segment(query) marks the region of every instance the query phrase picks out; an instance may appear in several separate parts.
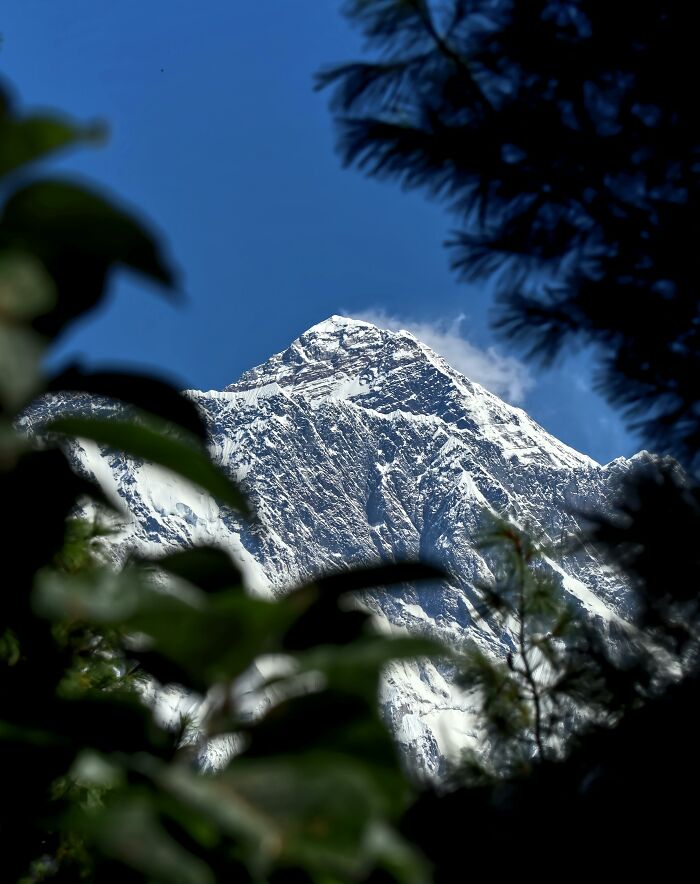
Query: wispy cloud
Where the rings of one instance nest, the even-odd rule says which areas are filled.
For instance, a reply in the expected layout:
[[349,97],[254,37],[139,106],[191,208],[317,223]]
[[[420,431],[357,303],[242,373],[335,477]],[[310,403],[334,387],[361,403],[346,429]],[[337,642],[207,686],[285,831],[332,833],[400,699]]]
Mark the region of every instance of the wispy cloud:
[[385,329],[408,331],[440,355],[455,369],[512,404],[520,404],[534,383],[533,379],[526,366],[516,358],[499,354],[494,347],[483,349],[473,344],[462,335],[461,329],[466,317],[462,314],[451,320],[438,320],[433,322],[410,319],[391,314],[381,309],[370,309],[353,313],[354,318],[365,320]]

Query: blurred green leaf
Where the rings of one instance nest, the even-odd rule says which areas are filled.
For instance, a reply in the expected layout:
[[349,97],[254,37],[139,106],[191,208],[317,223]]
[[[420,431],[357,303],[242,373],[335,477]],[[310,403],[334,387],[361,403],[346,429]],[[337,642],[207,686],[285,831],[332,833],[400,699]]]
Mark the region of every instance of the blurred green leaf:
[[128,622],[128,627],[151,637],[158,652],[179,665],[190,677],[190,683],[199,689],[205,690],[213,684],[232,681],[246,669],[259,654],[274,650],[280,635],[289,622],[288,612],[283,606],[242,595],[237,590],[203,597],[203,604],[195,606],[172,596],[152,593]]
[[20,697],[7,702],[3,715],[5,719],[0,730],[0,739],[5,741],[34,742],[66,748],[70,763],[84,747],[107,753],[133,753],[144,752],[163,757],[172,751],[172,741],[167,733],[159,728],[154,721],[152,711],[135,690],[116,690],[109,692],[88,690],[71,696],[54,693],[42,698],[41,702],[23,702]]
[[404,583],[418,581],[444,580],[448,576],[444,570],[433,565],[418,561],[392,562],[374,566],[358,567],[328,574],[318,578],[314,582],[320,593],[335,595],[374,588],[394,586]]
[[124,266],[144,275],[168,288],[173,288],[174,278],[154,238],[134,215],[113,205],[109,200],[75,183],[53,179],[32,183],[18,190],[7,200],[0,221],[0,245],[32,253],[40,260],[53,280],[58,296],[56,303],[50,311],[35,321],[35,329],[48,336],[54,336],[70,321],[95,306],[104,295],[108,273],[115,266]]
[[154,240],[132,214],[115,206],[112,202],[92,191],[66,180],[45,179],[30,184],[14,192],[5,205],[2,222],[12,236],[21,238],[38,247],[36,252],[40,257],[49,258],[76,250],[87,258],[98,259],[103,262],[123,264],[169,287],[174,281],[171,270],[165,263]]
[[7,564],[13,575],[14,591],[5,593],[6,615],[15,617],[28,612],[31,586],[37,570],[52,561],[64,545],[65,533],[65,521],[82,495],[90,495],[107,507],[111,506],[98,487],[79,476],[72,470],[65,455],[56,448],[22,452],[21,448],[10,453],[12,469],[0,471],[0,497],[5,503],[3,526],[4,553]]
[[[210,595],[194,590],[185,597],[150,586],[139,568],[131,567],[118,573],[105,569],[85,575],[68,575],[46,569],[37,576],[34,605],[40,615],[51,619],[81,621],[98,625],[117,625],[126,633],[136,633],[149,640],[143,652],[135,648],[132,654],[149,672],[149,660],[156,664],[155,676],[166,673],[173,679],[197,690],[206,691],[212,684],[232,681],[262,653],[275,650],[294,613],[282,604],[250,597],[240,592],[239,588]],[[162,659],[169,661],[171,665],[166,667]]]
[[172,754],[172,741],[169,735],[156,724],[152,710],[138,691],[130,689],[107,691],[89,690],[78,696],[59,697],[53,706],[41,711],[48,723],[55,717],[52,727],[58,732],[69,735],[77,753],[83,746],[105,753],[131,753],[148,752],[164,758]]
[[433,881],[428,862],[413,845],[393,829],[382,822],[376,821],[370,828],[367,843],[367,849],[371,856],[375,857],[378,866],[391,876],[390,880],[394,880],[400,884],[428,884]]
[[376,699],[380,674],[385,666],[393,660],[425,658],[449,658],[450,650],[439,642],[426,638],[411,636],[390,636],[378,635],[361,638],[346,645],[317,646],[295,656],[300,672],[317,672],[322,674],[328,687],[352,694],[359,693],[371,700]]
[[143,876],[142,880],[172,884],[215,884],[215,876],[204,861],[196,857],[169,834],[164,826],[156,804],[145,790],[134,788],[111,797],[104,807],[97,812],[83,814],[83,829],[106,855]]
[[10,327],[0,322],[0,410],[6,410],[12,415],[25,404],[39,391],[41,384],[41,363],[45,350],[44,342],[41,337],[27,327]]
[[149,375],[119,371],[87,371],[74,363],[48,380],[46,387],[48,392],[61,391],[82,392],[110,400],[119,400],[182,427],[204,442],[207,440],[207,427],[199,411],[193,402],[165,380]]
[[303,585],[287,595],[287,604],[307,607],[305,612],[294,622],[284,640],[284,647],[289,650],[302,650],[321,644],[346,644],[355,640],[362,635],[370,616],[365,610],[341,608],[338,604],[339,597],[369,589],[396,586],[407,582],[444,580],[446,575],[443,571],[431,565],[419,562],[401,562],[343,570],[317,578],[313,583]]
[[251,514],[248,505],[237,486],[218,468],[213,464],[202,447],[195,443],[168,434],[165,425],[161,430],[131,421],[75,417],[62,417],[44,426],[44,431],[73,437],[84,438],[168,469],[199,486],[221,502],[246,515]]
[[[396,747],[386,728],[379,719],[377,695],[369,699],[359,691],[350,692],[329,688],[292,697],[271,707],[263,718],[240,726],[249,742],[242,758],[273,758],[280,755],[295,757],[323,755],[348,756],[356,763],[371,769],[381,790],[387,811],[400,809],[407,794],[407,787],[401,774]],[[236,757],[230,764],[239,764]]]
[[204,819],[233,841],[254,878],[264,880],[276,868],[305,869],[315,881],[360,881],[378,865],[393,870],[397,881],[424,882],[425,863],[386,823],[389,806],[384,785],[365,764],[350,756],[317,749],[302,757],[279,755],[263,758],[236,758],[226,771],[206,777],[181,766],[166,765],[144,756],[135,761],[136,768],[148,776],[160,792],[178,803],[179,809],[160,803],[165,812],[176,816],[179,823],[196,837]]
[[70,146],[81,143],[98,143],[104,139],[106,131],[104,126],[98,124],[80,126],[64,118],[57,116],[40,115],[17,118],[6,111],[0,114],[0,178],[13,170]]
[[51,279],[41,262],[34,256],[23,251],[4,250],[0,255],[0,322],[11,324],[30,321],[48,311],[55,303],[56,293]]
[[29,323],[38,316],[49,311],[55,302],[56,296],[52,281],[39,261],[30,255],[15,251],[8,250],[0,253],[0,411],[5,410],[13,414],[30,400],[40,389],[42,380],[41,363],[44,354],[45,340],[30,327]]
[[155,784],[166,793],[216,825],[219,830],[230,837],[241,839],[259,850],[273,852],[279,849],[280,834],[274,822],[265,811],[258,808],[238,791],[229,777],[221,775],[205,776],[184,766],[166,765],[151,758],[137,760],[141,770],[151,776]]
[[0,635],[0,662],[9,666],[14,666],[20,660],[21,652],[20,645],[14,632],[7,627]]
[[106,625],[125,623],[134,616],[143,602],[144,594],[150,592],[136,568],[119,571],[104,567],[82,573],[74,574],[47,568],[37,572],[33,601],[34,607],[38,614],[49,619],[75,621]]
[[213,593],[241,586],[243,582],[241,573],[231,558],[224,550],[214,547],[202,546],[175,552],[148,562],[156,567],[188,582],[209,593]]
[[274,822],[279,832],[274,859],[281,864],[294,864],[331,879],[349,880],[360,879],[372,870],[374,857],[369,849],[369,833],[373,824],[382,819],[385,811],[385,801],[378,783],[369,770],[350,756],[339,756],[319,751],[306,757],[286,758],[282,756],[261,760],[237,759],[225,774],[225,779],[248,803]]

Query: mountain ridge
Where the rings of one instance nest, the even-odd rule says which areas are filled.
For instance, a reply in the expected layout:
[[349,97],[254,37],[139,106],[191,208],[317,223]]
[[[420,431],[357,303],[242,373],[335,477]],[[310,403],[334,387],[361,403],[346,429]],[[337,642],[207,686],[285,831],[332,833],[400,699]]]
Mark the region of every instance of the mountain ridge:
[[[209,429],[211,457],[242,485],[258,518],[247,524],[206,495],[162,470],[78,439],[71,449],[76,468],[95,478],[126,514],[115,548],[118,559],[132,549],[154,554],[201,541],[225,547],[240,563],[254,592],[279,594],[298,581],[352,565],[419,557],[437,563],[456,576],[440,588],[407,587],[400,593],[370,593],[367,604],[392,628],[426,633],[458,645],[473,641],[488,653],[504,658],[512,645],[512,637],[477,619],[481,583],[493,579],[493,562],[473,544],[484,512],[495,512],[553,539],[578,529],[576,511],[605,506],[616,478],[630,463],[621,458],[604,467],[555,439],[520,409],[508,404],[458,372],[408,332],[386,331],[365,321],[334,316],[310,328],[289,346],[220,391],[186,391],[198,407]],[[426,776],[439,776],[463,746],[478,739],[472,700],[450,685],[450,672],[433,664],[393,663],[385,676],[382,701],[385,716],[414,768]],[[566,595],[588,615],[607,623],[625,615],[626,589],[617,576],[586,551],[550,563],[551,574]]]
[[[596,464],[594,460],[559,441],[538,424],[521,408],[508,404],[479,384],[467,378],[407,330],[392,331],[384,330],[367,321],[335,314],[310,328],[296,339],[288,348],[274,355],[260,365],[243,373],[239,380],[225,387],[223,392],[237,393],[254,392],[259,397],[262,391],[288,390],[291,395],[305,396],[312,400],[328,398],[345,399],[369,407],[369,393],[372,387],[371,363],[380,361],[389,343],[401,342],[405,345],[391,354],[399,368],[422,359],[448,382],[458,386],[462,395],[469,399],[497,402],[500,409],[509,411],[516,421],[523,421],[555,443],[557,450],[567,453],[567,463],[580,462]],[[407,402],[398,395],[391,397],[398,407]],[[310,379],[302,376],[310,369],[314,370]],[[346,358],[339,360],[338,353]],[[399,358],[408,355],[408,360]]]

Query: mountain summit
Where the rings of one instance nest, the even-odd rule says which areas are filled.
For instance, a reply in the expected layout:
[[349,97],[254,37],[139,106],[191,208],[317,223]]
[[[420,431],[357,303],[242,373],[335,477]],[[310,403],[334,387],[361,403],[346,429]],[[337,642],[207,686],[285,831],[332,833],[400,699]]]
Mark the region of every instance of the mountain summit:
[[407,331],[386,331],[366,321],[334,315],[305,332],[286,350],[272,357],[265,363],[244,373],[237,382],[225,388],[226,392],[237,393],[254,392],[256,396],[279,390],[293,397],[302,397],[313,404],[325,400],[347,400],[363,408],[386,414],[393,412],[409,415],[435,417],[458,430],[478,434],[488,439],[519,460],[546,462],[563,466],[594,465],[592,460],[568,447],[547,433],[520,409],[514,408],[455,370],[441,357]]
[[[333,316],[309,329],[290,345],[222,391],[188,392],[208,423],[212,457],[243,486],[259,519],[245,524],[206,495],[160,469],[88,443],[76,443],[73,454],[78,468],[93,475],[126,512],[117,552],[137,548],[151,553],[195,542],[221,544],[239,560],[254,591],[279,594],[299,580],[355,564],[419,557],[442,565],[455,578],[440,588],[408,587],[403,592],[375,593],[367,603],[392,626],[438,636],[455,644],[474,641],[490,654],[506,656],[513,638],[474,618],[482,582],[491,578],[491,564],[473,544],[485,511],[499,513],[554,539],[577,528],[575,511],[605,504],[611,480],[627,465],[623,459],[605,467],[556,440],[519,408],[514,408],[462,375],[410,333],[383,330],[365,321]],[[427,775],[439,775],[445,760],[477,737],[468,699],[452,688],[448,672],[431,664],[395,663],[386,672],[383,703],[386,718],[413,764]],[[592,616],[609,622],[624,613],[625,590],[615,575],[586,553],[548,563],[553,578],[572,599]]]

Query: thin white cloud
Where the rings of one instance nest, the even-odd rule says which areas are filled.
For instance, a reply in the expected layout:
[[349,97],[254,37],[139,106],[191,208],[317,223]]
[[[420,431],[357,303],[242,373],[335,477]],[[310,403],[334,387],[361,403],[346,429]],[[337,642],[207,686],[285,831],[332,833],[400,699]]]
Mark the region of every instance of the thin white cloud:
[[408,319],[391,314],[382,309],[370,309],[352,314],[354,318],[364,320],[385,329],[394,330],[406,330],[441,356],[455,369],[510,403],[521,404],[527,392],[533,387],[534,381],[526,366],[516,358],[499,354],[495,348],[482,349],[469,342],[460,331],[466,317],[462,314],[451,320],[438,320],[433,322]]

